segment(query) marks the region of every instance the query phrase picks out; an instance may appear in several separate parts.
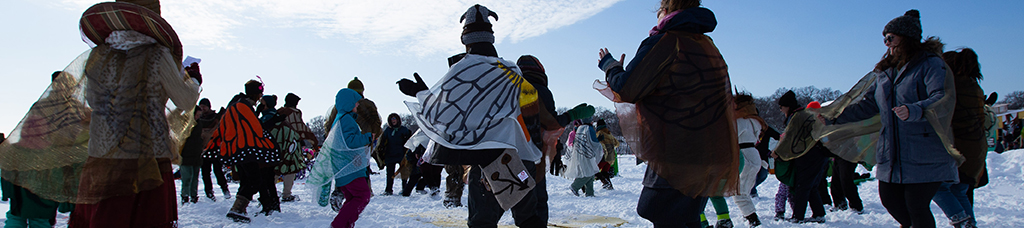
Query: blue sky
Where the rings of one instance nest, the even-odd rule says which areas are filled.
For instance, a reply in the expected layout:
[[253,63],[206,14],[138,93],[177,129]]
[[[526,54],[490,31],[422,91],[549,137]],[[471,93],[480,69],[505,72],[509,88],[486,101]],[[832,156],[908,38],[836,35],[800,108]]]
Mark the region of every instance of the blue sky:
[[[414,100],[399,93],[394,82],[418,71],[431,86],[447,71],[446,57],[461,52],[459,16],[472,4],[479,3],[498,13],[499,21],[493,21],[499,55],[513,61],[525,53],[537,56],[546,68],[557,107],[570,107],[582,102],[605,107],[613,105],[590,87],[594,80],[604,78],[596,66],[598,49],[604,47],[631,60],[639,44],[656,21],[657,0],[467,1],[346,1],[314,0],[292,1],[262,0],[235,1],[219,0],[164,0],[162,12],[183,40],[185,54],[201,58],[204,80],[202,97],[209,97],[215,106],[223,106],[233,94],[241,92],[243,83],[259,74],[266,83],[267,94],[295,93],[303,98],[299,105],[306,119],[325,113],[336,92],[357,75],[367,86],[365,95],[376,102],[383,117],[392,112],[408,113],[402,102]],[[1016,67],[1021,62],[1024,46],[1017,40],[1024,36],[1024,17],[1020,16],[1024,1],[735,1],[705,1],[703,5],[716,13],[719,27],[710,35],[726,58],[733,85],[756,96],[768,96],[781,87],[817,86],[845,91],[874,66],[884,52],[881,30],[888,21],[912,8],[921,10],[924,35],[941,37],[948,50],[970,46],[979,54],[985,79],[981,84],[985,90],[1004,94],[1023,89],[1024,81]],[[50,1],[6,0],[0,3],[0,44],[0,68],[4,70],[0,91],[4,112],[0,112],[0,132],[10,131],[44,90],[53,71],[60,70],[89,47],[81,39],[77,24],[82,11],[98,1],[84,0],[56,0]]]

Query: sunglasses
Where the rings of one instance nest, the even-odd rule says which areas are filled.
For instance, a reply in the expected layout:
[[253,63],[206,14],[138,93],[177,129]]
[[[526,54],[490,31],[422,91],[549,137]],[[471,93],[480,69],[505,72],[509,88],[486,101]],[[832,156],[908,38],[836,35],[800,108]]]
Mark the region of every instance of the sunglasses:
[[895,39],[895,35],[886,35],[883,40],[886,44],[891,42]]

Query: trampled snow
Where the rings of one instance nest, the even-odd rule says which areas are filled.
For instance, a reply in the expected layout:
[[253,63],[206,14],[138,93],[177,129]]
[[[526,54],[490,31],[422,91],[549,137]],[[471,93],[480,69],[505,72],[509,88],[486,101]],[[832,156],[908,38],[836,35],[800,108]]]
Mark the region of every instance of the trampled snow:
[[[635,157],[627,155],[619,155],[620,176],[612,179],[616,190],[600,190],[600,182],[595,181],[596,197],[576,197],[568,189],[571,180],[556,176],[547,175],[550,221],[579,214],[617,217],[628,221],[620,227],[652,227],[651,223],[636,214],[636,204],[640,191],[645,164],[635,165]],[[282,212],[267,216],[255,216],[250,224],[235,223],[224,216],[235,198],[226,200],[217,192],[218,201],[213,202],[202,196],[197,204],[187,204],[178,208],[179,227],[327,227],[337,213],[326,207],[317,206],[312,192],[299,179],[294,190],[302,201],[281,203]],[[988,153],[988,168],[991,183],[975,191],[976,202],[975,209],[979,227],[1024,227],[1024,178],[1024,150],[1013,150],[1002,154]],[[409,197],[379,195],[384,192],[386,178],[383,174],[371,175],[372,188],[375,195],[356,223],[356,227],[437,227],[427,218],[406,215],[431,212],[465,218],[467,212],[466,207],[447,209],[442,206],[441,200],[432,198],[425,194],[414,193]],[[760,197],[753,199],[764,227],[897,227],[897,223],[886,211],[878,199],[877,181],[865,182],[858,187],[865,206],[865,214],[858,215],[848,211],[828,212],[825,224],[796,224],[773,220],[774,196],[779,183],[772,175],[758,189]],[[733,222],[738,228],[747,226],[738,209],[730,198],[729,203]],[[938,207],[933,203],[931,207],[938,227],[948,227],[949,221]],[[65,227],[69,214],[58,214],[57,227]],[[506,212],[498,225],[513,225],[511,214]],[[5,221],[10,202],[0,202],[0,213]],[[250,215],[260,210],[258,202],[253,201],[248,208]],[[715,219],[714,209],[709,204],[704,211],[708,218]],[[234,194],[238,184],[233,182],[230,187]],[[396,180],[396,193],[400,191],[400,180]],[[868,172],[861,167],[857,172],[862,173]],[[180,189],[180,181],[176,181],[177,189]],[[278,182],[278,189],[282,189],[282,184]],[[787,210],[787,216],[791,216],[791,210]],[[466,196],[461,201],[466,205]],[[204,192],[200,186],[200,196]],[[442,180],[442,193],[445,186]]]

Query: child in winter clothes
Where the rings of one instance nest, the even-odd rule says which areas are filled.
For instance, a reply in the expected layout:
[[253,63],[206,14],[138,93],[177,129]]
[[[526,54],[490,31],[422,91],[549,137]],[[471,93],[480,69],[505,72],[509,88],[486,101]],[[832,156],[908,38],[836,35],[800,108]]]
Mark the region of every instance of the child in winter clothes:
[[337,93],[335,106],[339,114],[336,118],[329,138],[325,140],[324,150],[329,154],[331,163],[336,171],[333,176],[336,190],[344,195],[345,200],[333,222],[331,223],[332,227],[354,227],[355,222],[365,207],[369,203],[371,195],[370,187],[366,180],[365,165],[358,164],[369,164],[366,152],[366,146],[371,142],[373,135],[369,133],[361,133],[360,129],[353,116],[358,106],[357,102],[363,98],[355,90],[347,89],[342,89]]
[[596,132],[593,127],[589,125],[588,117],[576,129],[573,133],[574,137],[570,139],[569,146],[569,151],[563,158],[567,168],[564,174],[565,178],[573,179],[570,189],[574,195],[579,195],[578,191],[583,188],[587,197],[594,197],[594,190],[593,185],[594,179],[594,175],[600,171],[597,165],[603,158],[603,152],[597,139]]

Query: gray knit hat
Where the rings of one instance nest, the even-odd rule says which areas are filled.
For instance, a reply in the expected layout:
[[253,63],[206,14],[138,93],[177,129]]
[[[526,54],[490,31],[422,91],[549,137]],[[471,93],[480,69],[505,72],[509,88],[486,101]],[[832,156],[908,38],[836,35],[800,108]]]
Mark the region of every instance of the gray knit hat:
[[903,36],[915,41],[920,41],[922,38],[922,29],[919,11],[915,9],[907,10],[904,15],[893,19],[885,26],[882,34],[884,37],[886,33],[891,33]]
[[494,12],[483,6],[476,4],[468,9],[460,19],[460,23],[464,23],[461,40],[463,44],[469,44],[483,42],[494,43],[494,38],[492,26],[488,19],[488,15],[494,17],[497,22],[499,16]]

